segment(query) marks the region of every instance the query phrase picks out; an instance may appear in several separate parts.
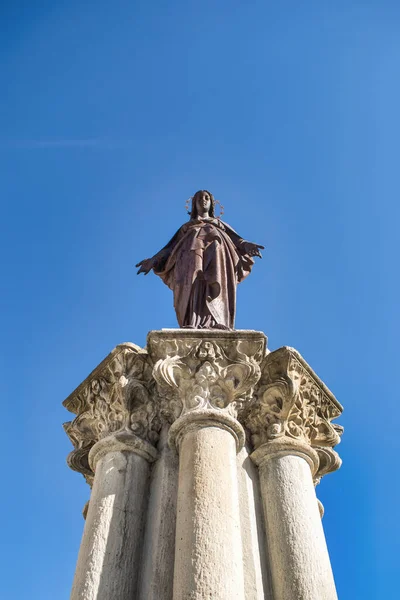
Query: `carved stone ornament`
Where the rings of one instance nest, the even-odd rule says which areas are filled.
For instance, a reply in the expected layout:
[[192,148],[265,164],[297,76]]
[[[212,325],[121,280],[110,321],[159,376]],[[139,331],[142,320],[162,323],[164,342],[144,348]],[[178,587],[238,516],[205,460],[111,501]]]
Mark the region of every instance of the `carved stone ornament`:
[[341,460],[332,449],[339,441],[344,428],[331,422],[342,414],[342,407],[333,395],[296,350],[289,347],[282,347],[266,356],[262,366],[262,374],[255,392],[255,402],[250,405],[243,417],[244,422],[251,435],[251,439],[255,448],[270,441],[283,437],[303,442],[314,448],[320,458],[320,466],[316,475],[316,484],[324,474],[340,468]]
[[310,448],[319,466],[314,472],[314,483],[318,484],[322,476],[339,468],[342,461],[332,447],[339,443],[343,428],[331,422],[342,413],[342,407],[297,351],[286,346],[266,355],[266,336],[256,331],[238,331],[175,329],[149,332],[147,351],[129,343],[118,345],[62,404],[77,417],[71,422],[65,423],[64,428],[74,447],[67,460],[70,467],[83,474],[91,486],[94,474],[89,462],[89,452],[96,443],[117,432],[130,432],[146,442],[155,445],[163,422],[174,423],[181,417],[188,419],[191,415],[200,422],[214,419],[224,422],[240,436],[241,424],[245,427],[255,449],[274,440],[296,441]]
[[319,466],[318,470],[314,479],[314,485],[318,485],[324,475],[333,472],[337,470],[341,467],[342,461],[340,457],[336,451],[331,448],[323,447],[315,448],[317,452],[319,459]]
[[95,443],[109,435],[121,431],[129,431],[144,440],[153,444],[157,442],[161,424],[152,391],[154,384],[152,377],[152,368],[148,360],[148,353],[132,343],[126,343],[117,346],[71,395],[63,402],[64,408],[77,415],[73,421],[64,424],[64,428],[75,449],[68,457],[67,462],[71,468],[82,473],[91,486],[94,475],[88,461],[89,452]]
[[154,362],[153,376],[157,383],[163,415],[170,423],[188,413],[207,410],[220,411],[235,417],[245,402],[252,397],[253,390],[261,375],[260,366],[265,353],[266,339],[263,333],[251,331],[224,332],[222,331],[165,330],[158,332],[151,332],[148,341],[149,352]]

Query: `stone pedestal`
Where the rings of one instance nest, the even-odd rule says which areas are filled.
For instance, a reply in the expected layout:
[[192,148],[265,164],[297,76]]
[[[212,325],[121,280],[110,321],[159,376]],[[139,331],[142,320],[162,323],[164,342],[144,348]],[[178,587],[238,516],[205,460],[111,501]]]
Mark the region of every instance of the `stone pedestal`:
[[155,361],[154,374],[164,409],[172,423],[169,436],[170,445],[179,451],[179,476],[173,596],[174,600],[217,598],[221,600],[241,600],[245,598],[238,487],[236,467],[236,454],[244,446],[245,432],[236,417],[240,406],[250,399],[254,387],[260,376],[260,366],[265,350],[265,336],[255,332],[243,332],[239,335],[216,332],[186,331],[154,332],[149,335],[149,352]]
[[210,600],[335,600],[336,594],[315,489],[322,476],[340,467],[340,460],[333,448],[340,440],[341,428],[331,423],[341,412],[341,406],[300,355],[289,347],[266,354],[266,336],[255,331],[181,330],[151,331],[145,351],[132,344],[120,344],[63,403],[77,418],[64,426],[75,448],[67,460],[70,466],[84,475],[92,490],[71,598],[75,600]]

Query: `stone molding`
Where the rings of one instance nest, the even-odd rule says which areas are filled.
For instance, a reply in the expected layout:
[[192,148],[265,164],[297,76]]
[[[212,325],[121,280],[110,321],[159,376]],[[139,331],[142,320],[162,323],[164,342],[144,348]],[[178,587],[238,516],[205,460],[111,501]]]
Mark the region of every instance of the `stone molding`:
[[62,404],[71,412],[77,415],[73,421],[64,424],[64,428],[74,447],[67,459],[68,464],[72,469],[82,473],[91,486],[94,474],[89,461],[89,453],[92,447],[102,439],[118,432],[127,432],[134,435],[148,443],[155,444],[158,439],[161,423],[153,392],[154,384],[152,377],[152,368],[146,351],[131,343],[125,343],[117,346]]
[[90,449],[88,460],[92,471],[95,472],[98,461],[111,452],[132,452],[144,458],[149,462],[154,462],[156,459],[158,454],[156,449],[148,442],[140,438],[129,431],[119,431],[100,440]]
[[289,449],[291,440],[310,447],[319,459],[319,469],[314,470],[315,480],[317,484],[322,476],[340,467],[341,462],[339,456],[331,449],[339,442],[343,430],[341,426],[332,423],[342,412],[342,407],[330,391],[296,350],[289,347],[283,347],[266,355],[261,368],[262,373],[255,391],[254,402],[250,404],[244,412],[241,419],[250,433],[252,444],[256,450],[255,457],[259,456],[257,449],[276,440],[286,440]]
[[257,466],[262,467],[268,459],[289,455],[298,456],[306,460],[310,467],[312,474],[315,475],[319,469],[319,457],[316,451],[308,444],[302,441],[290,438],[286,436],[279,437],[281,438],[276,438],[257,447],[252,454],[251,457]]
[[208,412],[215,416],[219,413],[235,418],[238,412],[252,397],[254,388],[261,375],[260,365],[265,354],[266,339],[263,333],[252,331],[243,331],[227,332],[216,330],[164,330],[151,332],[148,338],[149,353],[154,363],[153,375],[157,385],[163,415],[171,423],[187,414],[194,414],[201,410],[204,418]]
[[245,432],[241,424],[227,412],[219,410],[199,409],[186,413],[175,421],[170,427],[168,439],[170,446],[178,451],[180,450],[180,446],[183,436],[190,431],[195,431],[204,427],[216,427],[227,431],[232,434],[235,440],[237,452],[241,450],[245,443]]

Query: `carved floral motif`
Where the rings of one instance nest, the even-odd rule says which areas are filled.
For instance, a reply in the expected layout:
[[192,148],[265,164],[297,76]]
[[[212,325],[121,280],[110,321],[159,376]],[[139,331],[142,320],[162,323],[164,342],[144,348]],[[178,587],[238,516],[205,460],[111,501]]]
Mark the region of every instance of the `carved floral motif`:
[[255,401],[244,416],[245,423],[251,434],[253,444],[257,447],[263,443],[281,436],[285,436],[303,441],[314,447],[332,447],[339,443],[343,429],[339,426],[330,422],[341,414],[342,408],[331,393],[302,358],[295,349],[284,347],[267,355],[262,366],[262,373],[259,384],[255,392]]
[[94,476],[88,461],[89,450],[102,438],[118,431],[128,430],[151,444],[156,444],[162,422],[172,423],[181,416],[191,412],[208,410],[221,412],[238,419],[246,428],[255,448],[274,439],[284,437],[309,444],[319,454],[320,466],[314,477],[317,484],[323,475],[340,467],[341,460],[332,448],[339,442],[343,428],[331,422],[341,414],[343,408],[295,349],[284,347],[265,356],[265,336],[256,332],[192,332],[187,330],[151,332],[149,339],[148,352],[132,344],[123,344],[117,347],[92,373],[63,404],[70,411],[76,414],[76,419],[63,425],[75,448],[68,458],[69,467],[82,473],[91,486]]
[[186,413],[203,409],[222,410],[235,417],[241,407],[252,395],[252,391],[260,376],[260,365],[264,351],[264,338],[260,336],[255,340],[228,338],[222,334],[220,338],[214,336],[205,340],[198,336],[167,339],[155,336],[149,342],[156,360],[153,375],[157,383],[164,416],[171,422]]
[[73,421],[64,424],[64,428],[75,448],[68,458],[68,463],[71,468],[82,473],[91,485],[93,474],[88,462],[88,454],[93,445],[103,437],[124,429],[132,431],[133,433],[151,443],[156,443],[161,425],[152,389],[153,385],[152,372],[147,353],[133,344],[122,344],[115,349],[75,391],[63,404],[70,411],[77,415]]

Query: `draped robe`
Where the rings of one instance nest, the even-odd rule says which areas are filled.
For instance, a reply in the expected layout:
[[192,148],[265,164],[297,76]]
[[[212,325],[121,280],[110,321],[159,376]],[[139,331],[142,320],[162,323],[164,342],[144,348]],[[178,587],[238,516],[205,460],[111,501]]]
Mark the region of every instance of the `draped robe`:
[[174,306],[180,327],[197,328],[210,328],[233,329],[236,307],[236,285],[248,276],[254,263],[253,259],[243,251],[244,240],[227,224],[218,219],[204,218],[192,219],[180,228],[166,246],[153,257],[154,264],[153,270],[174,293]]

